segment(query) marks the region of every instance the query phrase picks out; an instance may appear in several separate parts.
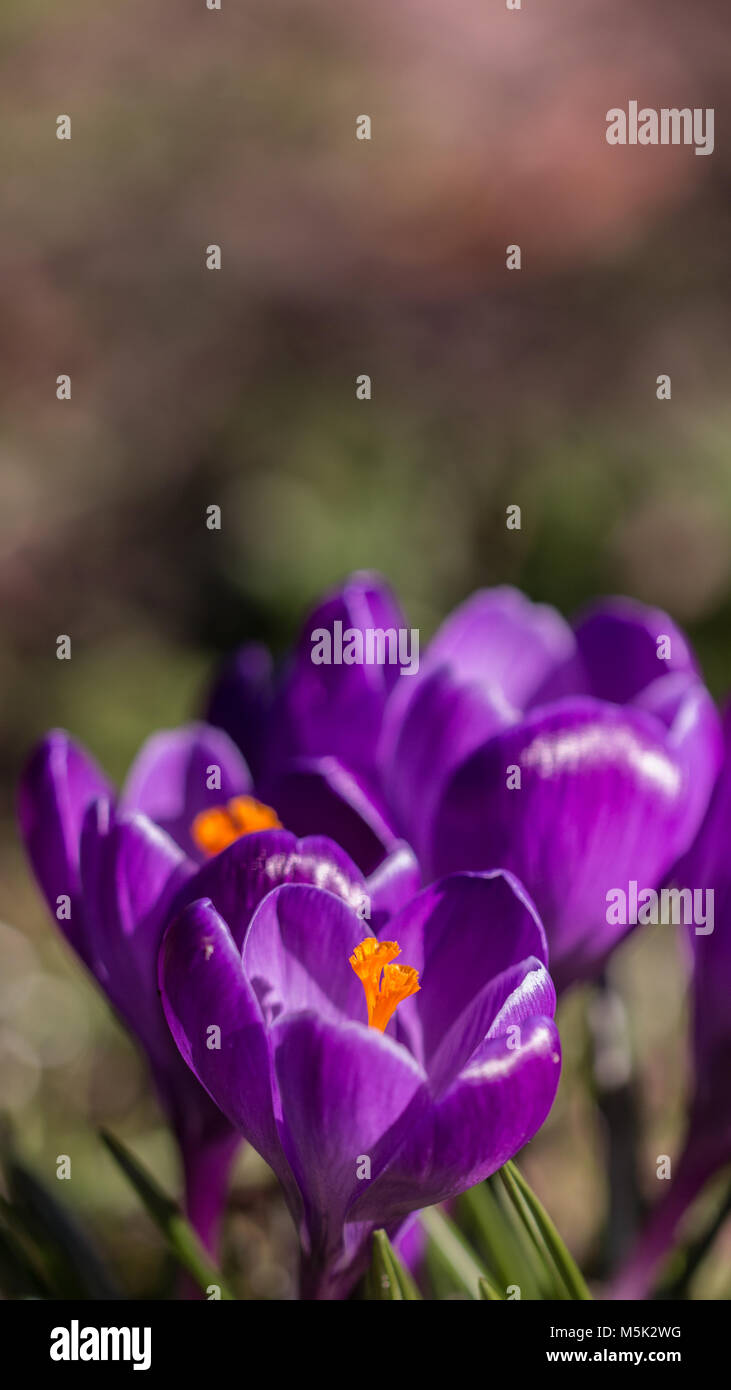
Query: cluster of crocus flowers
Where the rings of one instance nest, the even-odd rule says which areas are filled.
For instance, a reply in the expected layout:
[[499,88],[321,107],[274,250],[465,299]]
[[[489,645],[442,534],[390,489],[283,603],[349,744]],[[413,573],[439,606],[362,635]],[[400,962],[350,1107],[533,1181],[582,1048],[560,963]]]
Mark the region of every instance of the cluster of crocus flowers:
[[[545,937],[534,907],[511,875],[455,875],[415,896],[413,856],[397,846],[368,880],[339,846],[322,835],[298,840],[284,828],[247,829],[246,814],[268,817],[245,791],[229,795],[246,777],[239,755],[220,731],[196,726],[156,737],[142,750],[119,796],[85,752],[59,731],[49,735],[32,755],[20,788],[20,818],[29,853],[51,909],[77,952],[147,1053],[157,1089],[180,1144],[186,1176],[189,1215],[209,1248],[214,1248],[230,1160],[243,1135],[276,1171],[301,1236],[303,1297],[344,1297],[366,1264],[371,1231],[384,1224],[395,1237],[412,1211],[460,1192],[493,1171],[535,1134],[552,1105],[561,1063]],[[206,785],[215,766],[227,797]],[[158,992],[157,956],[166,924],[159,979],[165,1017]],[[220,839],[199,833],[212,824],[220,827]]]
[[[85,750],[61,730],[48,733],[29,758],[19,789],[19,821],[32,864],[54,920],[147,1055],[158,1096],[176,1135],[184,1168],[187,1213],[207,1248],[215,1249],[231,1161],[241,1139],[183,1062],[167,1027],[157,989],[157,958],[163,931],[178,898],[201,864],[221,863],[221,872],[235,876],[239,910],[251,914],[260,900],[278,883],[294,880],[319,883],[353,896],[355,905],[369,893],[358,871],[338,847],[323,838],[298,841],[280,831],[263,870],[259,835],[240,823],[246,808],[251,826],[265,817],[249,794],[250,776],[241,755],[223,732],[203,725],[156,734],[141,750],[119,794]],[[199,828],[237,795],[238,831],[226,855],[204,845]],[[377,884],[373,890],[376,907],[379,901]]]
[[[320,1299],[345,1297],[368,1262],[370,1236],[377,1226],[396,1234],[410,1212],[454,1196],[492,1173],[534,1135],[551,1108],[560,1072],[560,1044],[553,1018],[556,997],[546,966],[546,940],[534,906],[510,874],[453,874],[410,898],[390,917],[380,938],[369,932],[348,898],[320,886],[288,883],[272,889],[251,916],[232,886],[224,862],[234,845],[187,883],[179,902],[187,903],[167,928],[160,960],[160,983],[166,1016],[181,1053],[215,1102],[277,1173],[301,1238],[301,1296]],[[267,834],[257,837],[269,864]]]
[[[303,1297],[346,1297],[365,1266],[375,1226],[397,1237],[413,1212],[452,1197],[495,1171],[533,1136],[551,1108],[560,1069],[554,991],[595,973],[629,928],[606,914],[607,895],[632,880],[657,886],[691,844],[707,808],[723,752],[719,718],[685,639],[666,615],[622,599],[599,604],[572,625],[509,588],[476,593],[439,628],[417,673],[401,680],[397,666],[313,664],[311,633],[337,623],[360,630],[402,628],[404,621],[393,595],[377,577],[359,575],[323,603],[308,620],[287,667],[275,681],[266,651],[247,646],[228,663],[210,697],[207,722],[156,734],[142,747],[119,794],[81,747],[60,730],[47,735],[29,761],[20,789],[20,825],[36,875],[59,926],[144,1050],[182,1154],[190,1218],[213,1249],[233,1153],[243,1135],[276,1172],[301,1237]],[[696,944],[696,1052],[699,1080],[688,1155],[682,1161],[671,1221],[731,1144],[708,1136],[728,1057],[717,983],[728,976],[725,948],[711,936]],[[695,849],[694,869],[720,855],[727,795],[723,779]]]
[[228,663],[211,695],[207,716],[237,740],[256,773],[258,793],[293,830],[329,832],[369,874],[398,841],[407,841],[418,861],[423,881],[457,870],[508,868],[525,884],[538,906],[548,935],[552,973],[559,989],[595,973],[629,928],[606,919],[607,892],[635,880],[652,888],[689,846],[702,820],[721,761],[719,718],[684,635],[666,614],[622,598],[598,603],[571,626],[555,611],[505,587],[476,593],[448,617],[429,645],[417,675],[400,677],[397,665],[313,665],[311,633],[341,623],[349,629],[401,630],[406,622],[390,590],[376,576],[356,575],[310,615],[283,675],[274,682],[266,652],[248,646]]

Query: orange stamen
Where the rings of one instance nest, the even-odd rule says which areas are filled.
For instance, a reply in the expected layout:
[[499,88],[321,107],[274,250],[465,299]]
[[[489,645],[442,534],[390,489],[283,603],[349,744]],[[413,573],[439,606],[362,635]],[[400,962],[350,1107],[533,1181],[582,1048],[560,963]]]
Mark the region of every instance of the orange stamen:
[[397,1006],[406,998],[420,990],[418,971],[414,968],[392,964],[402,948],[395,942],[378,942],[374,937],[367,937],[359,944],[349,958],[351,966],[363,985],[366,1001],[369,1026],[384,1031]]
[[243,795],[232,799],[224,806],[213,807],[198,814],[191,825],[191,835],[197,847],[205,854],[213,856],[242,836],[261,830],[282,827],[274,809],[252,797]]

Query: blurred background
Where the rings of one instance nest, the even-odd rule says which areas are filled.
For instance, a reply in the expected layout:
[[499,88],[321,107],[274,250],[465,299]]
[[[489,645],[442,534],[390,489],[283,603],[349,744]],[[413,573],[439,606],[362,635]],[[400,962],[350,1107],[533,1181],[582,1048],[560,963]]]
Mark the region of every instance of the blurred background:
[[[731,461],[729,457],[728,92],[731,28],[726,0],[524,0],[521,12],[493,0],[371,0],[363,7],[322,0],[225,0],[219,13],[194,0],[5,0],[0,11],[0,139],[3,167],[0,245],[0,875],[0,1100],[23,1156],[50,1180],[58,1152],[72,1154],[75,1178],[60,1195],[83,1217],[131,1292],[158,1288],[164,1261],[159,1238],[100,1150],[94,1126],[108,1123],[175,1189],[175,1159],[136,1052],[52,930],[18,848],[12,803],[19,767],[31,743],[50,725],[65,725],[119,778],[146,734],[192,716],[221,653],[250,635],[285,649],[307,604],[354,567],[375,567],[388,575],[423,638],[473,586],[509,581],[569,613],[596,592],[625,592],[668,609],[690,631],[716,696],[731,687]],[[555,1113],[524,1159],[526,1171],[581,1261],[601,1272],[605,1240],[604,1122],[588,1085],[591,999],[579,993],[564,1006],[565,1074]],[[656,1154],[674,1151],[682,1118],[685,1073],[683,964],[666,927],[633,939],[612,966],[629,1011],[641,1125],[641,1185],[653,1201]],[[254,1159],[239,1171],[227,1238],[240,1289],[256,1297],[290,1296],[290,1228]],[[605,112],[632,99],[645,106],[715,107],[716,151],[699,159],[690,148],[608,147]],[[721,1296],[728,1230],[691,1288],[696,1297]],[[56,661],[57,634],[72,635],[73,660]],[[522,531],[506,531],[505,507],[522,506]],[[372,141],[355,140],[357,115],[371,115]],[[373,399],[356,401],[355,378],[371,375]],[[205,508],[222,506],[222,531],[206,530]],[[221,245],[222,270],[206,270],[205,247]],[[521,245],[522,270],[506,270],[506,246]],[[72,376],[72,400],[56,400],[58,374]],[[72,140],[56,140],[57,115],[71,116]],[[659,374],[671,375],[672,401],[656,400]]]

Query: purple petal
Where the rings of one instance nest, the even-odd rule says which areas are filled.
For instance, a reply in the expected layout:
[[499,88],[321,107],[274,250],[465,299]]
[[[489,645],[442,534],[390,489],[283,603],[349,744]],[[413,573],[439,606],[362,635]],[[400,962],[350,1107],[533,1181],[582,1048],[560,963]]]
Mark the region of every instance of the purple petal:
[[57,896],[66,895],[71,899],[71,919],[58,922],[83,959],[81,907],[79,901],[79,861],[81,829],[86,809],[98,798],[113,798],[114,788],[85,750],[63,730],[54,730],[45,736],[32,753],[21,778],[18,801],[18,811],[21,831],[35,874],[52,912],[56,916]]
[[[276,1072],[284,1119],[283,1143],[302,1196],[310,1247],[325,1260],[332,1259],[341,1248],[343,1221],[362,1190],[372,1184],[426,1103],[423,1073],[405,1049],[374,1029],[355,1024],[338,1025],[308,1014],[277,1024],[272,1033]],[[358,1178],[358,1168],[364,1158],[370,1159],[371,1180]]]
[[376,747],[387,695],[399,678],[399,666],[394,664],[314,664],[312,658],[315,642],[312,635],[325,628],[332,636],[335,622],[342,623],[343,634],[351,629],[399,630],[404,627],[404,619],[392,593],[376,575],[356,574],[337,592],[322,602],[304,625],[290,671],[275,704],[272,737],[278,742],[283,766],[291,757],[333,755],[350,767],[374,779]]
[[367,895],[370,901],[370,923],[374,932],[378,934],[392,915],[420,890],[421,884],[421,870],[417,859],[409,845],[400,842],[389,855],[368,878],[366,882]]
[[[686,780],[659,722],[641,711],[583,699],[564,701],[528,716],[522,725],[497,736],[465,762],[450,781],[435,818],[431,866],[436,873],[500,864],[515,873],[534,898],[549,940],[551,973],[561,987],[596,968],[629,927],[607,923],[607,893],[636,879],[642,888],[656,885],[677,854],[679,836],[686,834]],[[521,786],[510,789],[508,769],[520,768]]]
[[475,682],[494,694],[500,691],[505,701],[519,709],[523,708],[552,672],[574,657],[575,642],[571,629],[558,612],[549,606],[533,603],[516,589],[505,586],[474,593],[448,617],[431,642],[428,651],[429,668],[446,662],[459,679]]
[[361,1015],[367,1021],[363,988],[349,963],[349,956],[368,932],[361,921],[342,899],[314,887],[301,884],[284,884],[271,892],[258,907],[248,928],[242,954],[244,972],[254,990],[268,1027],[280,1017],[311,1010],[323,1018],[335,1021],[356,1020]]
[[403,908],[384,928],[384,934],[401,946],[400,962],[419,971],[421,991],[403,1002],[397,1011],[398,1034],[404,1037],[427,1074],[434,1089],[439,1090],[483,1040],[510,990],[502,981],[503,974],[530,957],[545,965],[547,948],[543,929],[533,906],[521,886],[509,875],[497,870],[491,874],[456,874],[429,886]]
[[[236,795],[250,793],[252,785],[249,770],[240,752],[223,731],[201,723],[196,723],[176,729],[158,732],[146,741],[132,765],[121,798],[121,807],[126,811],[141,811],[170,835],[192,859],[200,860],[201,852],[191,837],[190,828],[196,815],[207,808],[220,805]],[[219,769],[220,787],[209,789],[207,784],[214,769]]]
[[[627,598],[613,598],[592,606],[575,624],[576,641],[589,679],[588,692],[599,698],[621,704],[631,701],[646,686],[662,675],[671,672],[699,672],[687,639],[666,613]],[[670,638],[670,656],[666,659],[658,655],[658,637]]]
[[552,1106],[560,1073],[560,1042],[553,1021],[540,1017],[525,1022],[517,1049],[507,1035],[486,1041],[444,1096],[416,1117],[403,1144],[383,1173],[366,1189],[350,1211],[350,1220],[394,1221],[414,1209],[448,1199],[488,1177],[517,1152],[539,1129]]
[[269,830],[245,835],[203,865],[184,887],[174,906],[176,914],[196,899],[209,898],[228,926],[240,950],[253,913],[265,895],[282,883],[310,883],[339,896],[357,911],[366,897],[365,883],[357,868],[340,847],[324,837],[311,836],[300,840],[285,830]]
[[269,651],[259,643],[248,643],[243,646],[224,664],[210,693],[205,716],[208,723],[224,730],[242,752],[257,784],[261,784],[264,772],[267,737],[267,721],[273,694],[273,663]]
[[402,715],[397,699],[388,706],[379,755],[385,792],[402,832],[420,856],[426,852],[435,807],[450,775],[471,753],[495,733],[517,720],[517,712],[505,702],[500,692],[494,697],[477,685],[466,683],[445,667],[439,667],[419,683]]
[[492,983],[494,989],[498,984],[502,1000],[486,1035],[488,1039],[504,1036],[510,1028],[521,1030],[524,1023],[536,1017],[553,1018],[556,1010],[556,994],[552,979],[543,963],[534,957],[524,960],[507,970]]
[[397,843],[397,838],[378,799],[362,779],[345,767],[337,758],[324,757],[317,759],[299,759],[283,773],[276,784],[272,797],[279,818],[286,827],[298,835],[317,833],[332,838],[344,849],[366,874],[371,873]]
[[159,980],[166,1019],[182,1057],[220,1109],[275,1170],[296,1208],[293,1185],[282,1155],[274,1113],[270,1054],[262,1016],[255,995],[243,972],[240,954],[226,925],[209,902],[196,901],[171,923],[165,934],[159,961]]
[[[185,1214],[207,1251],[217,1263],[220,1228],[225,1209],[231,1166],[235,1153],[241,1142],[240,1134],[230,1126],[223,1115],[210,1099],[178,1054],[178,1059],[190,1082],[206,1105],[215,1110],[227,1132],[218,1142],[203,1142],[197,1134],[192,1140],[181,1139],[181,1155],[185,1178]],[[195,1285],[196,1291],[191,1293],[191,1297],[200,1299],[202,1295]]]
[[509,1027],[513,1029],[513,1044],[517,1047],[521,1042],[523,1025],[537,1017],[552,1018],[555,1012],[556,998],[554,986],[546,967],[534,956],[511,966],[488,982],[467,1001],[460,1015],[456,1017],[441,1039],[437,1040],[428,1061],[429,1084],[432,1095],[440,1098],[487,1040],[503,1036]]
[[[143,816],[116,816],[106,802],[97,802],[87,812],[81,838],[81,872],[88,963],[108,998],[147,1052],[157,1090],[181,1146],[189,1198],[195,1198],[191,1214],[202,1237],[212,1241],[220,1213],[225,1175],[235,1146],[230,1127],[182,1061],[168,1029],[157,989],[157,956],[170,902],[193,867],[172,840]],[[218,1181],[204,1197],[193,1192],[203,1169]]]
[[107,802],[97,802],[87,812],[81,838],[81,876],[87,952],[91,968],[115,1007],[152,1054],[166,1054],[170,1048],[157,992],[157,956],[168,913],[174,898],[194,868],[173,841],[143,815],[116,815]]
[[427,1245],[426,1231],[417,1216],[411,1216],[400,1227],[397,1235],[394,1235],[392,1243],[397,1254],[402,1263],[416,1279],[418,1275],[426,1255]]
[[[731,989],[731,705],[725,712],[723,725],[725,748],[725,759],[705,818],[696,839],[687,853],[672,869],[671,880],[680,887],[705,891],[707,904],[709,890],[713,892],[713,932],[699,932],[692,928],[690,933],[693,961],[693,1033],[695,1072],[695,1106],[699,1127],[720,1132],[719,1115],[727,1109],[728,1079],[731,1069],[731,1021],[729,1015],[729,993]],[[728,1152],[731,1153],[731,1138],[727,1138]]]
[[641,692],[634,702],[634,707],[645,709],[661,721],[668,730],[668,747],[682,769],[685,789],[685,816],[678,830],[678,848],[686,846],[696,833],[705,813],[723,758],[723,735],[718,711],[708,691],[693,673],[679,673],[659,678]]

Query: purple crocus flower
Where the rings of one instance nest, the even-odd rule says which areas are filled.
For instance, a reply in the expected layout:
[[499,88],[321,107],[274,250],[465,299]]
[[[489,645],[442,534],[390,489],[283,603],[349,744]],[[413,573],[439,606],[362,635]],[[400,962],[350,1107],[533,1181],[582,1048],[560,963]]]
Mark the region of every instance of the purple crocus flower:
[[633,923],[608,920],[607,894],[632,883],[653,889],[692,840],[702,819],[721,760],[719,719],[685,636],[664,613],[625,599],[606,600],[569,625],[554,609],[532,603],[511,587],[477,592],[449,616],[432,641],[416,675],[399,677],[397,664],[312,664],[313,633],[339,622],[349,630],[401,629],[405,621],[388,589],[374,576],[356,575],[309,617],[288,667],[272,695],[262,649],[246,648],[229,663],[211,697],[208,718],[231,732],[248,755],[252,739],[258,742],[261,793],[287,826],[302,834],[316,806],[322,829],[334,834],[368,873],[401,840],[415,850],[425,883],[452,871],[508,867],[530,890],[547,929],[553,977],[560,988],[596,972]]
[[[357,574],[338,592],[325,599],[304,626],[284,678],[275,683],[269,652],[257,644],[248,644],[226,662],[210,696],[206,717],[209,723],[226,730],[243,753],[254,777],[257,796],[273,807],[280,821],[297,834],[324,833],[342,845],[367,875],[374,871],[402,842],[380,790],[376,754],[386,702],[399,683],[398,667],[391,664],[312,664],[312,633],[341,626],[341,631],[396,630],[404,621],[396,600],[379,578]],[[420,884],[419,871],[412,865],[412,888]]]
[[[190,830],[200,817],[216,816],[221,797],[245,797],[251,779],[240,753],[222,731],[197,725],[154,735],[141,749],[120,796],[89,755],[62,730],[49,733],[32,753],[20,784],[19,815],[22,834],[37,878],[54,917],[66,937],[147,1054],[158,1094],[176,1135],[184,1169],[187,1213],[208,1249],[214,1250],[231,1161],[240,1138],[182,1061],[165,1022],[157,988],[157,955],[170,908],[205,856]],[[400,854],[382,867],[381,882],[367,885],[346,855],[324,838],[300,841],[280,831],[247,834],[220,856],[219,874],[234,883],[240,913],[250,913],[274,885],[292,880],[323,883],[334,890],[352,894],[355,905],[370,898],[377,921],[381,919],[394,893],[408,889],[409,871],[402,871]],[[269,845],[271,853],[263,858],[262,841]],[[248,809],[256,822],[256,801]]]
[[692,969],[692,1049],[694,1084],[689,1108],[686,1138],[663,1196],[652,1211],[635,1251],[631,1254],[612,1291],[615,1298],[642,1298],[650,1291],[656,1273],[669,1250],[684,1215],[707,1181],[731,1160],[731,908],[731,706],[724,716],[725,760],[705,819],[693,846],[672,871],[672,882],[679,887],[713,894],[713,931],[706,930],[709,923],[688,927]]
[[537,912],[516,879],[505,873],[449,876],[407,901],[376,937],[344,896],[321,886],[287,884],[273,889],[251,916],[232,885],[225,856],[243,852],[234,845],[185,884],[160,954],[160,981],[167,1020],[183,1056],[215,1101],[278,1175],[301,1237],[301,1294],[307,1299],[345,1298],[368,1261],[371,1232],[380,1225],[394,1234],[411,1211],[452,1197],[492,1173],[534,1135],[551,1107],[560,1071],[560,1048],[553,1017],[556,996],[546,968],[546,942]]

